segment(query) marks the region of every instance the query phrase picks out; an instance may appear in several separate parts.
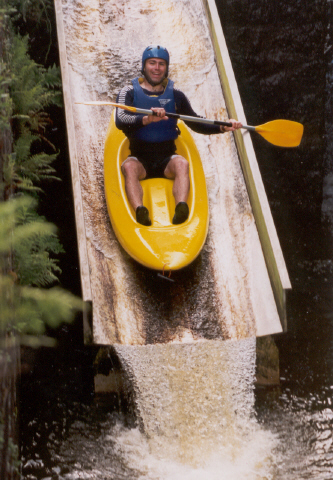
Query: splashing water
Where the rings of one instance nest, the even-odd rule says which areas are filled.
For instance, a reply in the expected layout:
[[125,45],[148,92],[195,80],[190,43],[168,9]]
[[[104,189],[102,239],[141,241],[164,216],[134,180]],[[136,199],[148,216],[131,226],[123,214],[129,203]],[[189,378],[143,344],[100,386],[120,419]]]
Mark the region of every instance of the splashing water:
[[[274,441],[273,436],[261,430],[255,421],[253,408],[254,400],[253,389],[255,365],[255,339],[240,341],[214,341],[198,343],[190,345],[164,345],[140,347],[136,348],[121,346],[116,348],[130,378],[135,397],[137,416],[143,432],[118,430],[116,437],[118,445],[126,455],[129,465],[137,465],[146,470],[145,478],[187,478],[191,479],[220,478],[222,471],[224,479],[241,478],[248,479],[269,478],[274,462],[272,452]],[[148,477],[149,465],[158,477]]]
[[277,468],[274,452],[277,446],[276,436],[258,426],[254,414],[254,399],[253,390],[255,366],[255,338],[239,341],[217,341],[201,342],[189,345],[178,344],[137,347],[117,347],[117,352],[125,369],[135,402],[137,426],[129,428],[118,414],[107,414],[107,419],[96,421],[92,409],[84,420],[74,421],[57,457],[58,464],[65,465],[67,472],[61,475],[69,480],[86,479],[120,480],[125,479],[174,480],[245,480],[274,479]]
[[132,430],[126,430],[119,424],[113,435],[107,438],[115,442],[117,453],[126,458],[127,466],[140,472],[138,479],[165,480],[221,480],[232,480],[236,479],[247,480],[270,479],[274,478],[272,471],[274,467],[269,445],[274,442],[271,437],[253,425],[252,431],[247,432],[246,438],[242,439],[240,435],[236,441],[238,446],[235,446],[235,437],[229,440],[231,445],[217,446],[218,451],[203,459],[203,451],[200,456],[201,462],[196,466],[166,458],[164,454],[160,455],[151,453],[151,443],[138,429]]

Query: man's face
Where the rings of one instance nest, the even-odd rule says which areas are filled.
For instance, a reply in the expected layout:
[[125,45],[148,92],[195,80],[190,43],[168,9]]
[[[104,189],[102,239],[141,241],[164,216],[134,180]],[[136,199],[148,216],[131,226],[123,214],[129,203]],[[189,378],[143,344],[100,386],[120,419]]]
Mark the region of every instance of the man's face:
[[167,68],[167,64],[165,60],[157,58],[148,59],[145,63],[144,72],[146,77],[148,81],[151,85],[156,86],[160,84],[164,79],[166,75]]

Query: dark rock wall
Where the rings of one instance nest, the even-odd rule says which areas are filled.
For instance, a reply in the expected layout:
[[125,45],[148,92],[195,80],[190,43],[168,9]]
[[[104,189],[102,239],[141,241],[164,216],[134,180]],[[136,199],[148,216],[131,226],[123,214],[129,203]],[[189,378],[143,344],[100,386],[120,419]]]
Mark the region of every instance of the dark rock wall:
[[[300,255],[306,253],[307,247],[312,252],[317,241],[311,242],[309,233],[319,228],[321,216],[322,187],[325,170],[325,108],[327,63],[325,53],[327,46],[328,20],[326,0],[307,2],[296,0],[278,2],[233,0],[216,0],[228,48],[249,125],[258,125],[274,119],[282,118],[298,121],[304,124],[304,136],[300,147],[296,149],[283,149],[271,146],[258,136],[253,136],[253,141],[264,182],[283,250],[286,255],[289,270],[293,268],[288,258],[294,255],[296,250],[300,250]],[[299,234],[306,236],[307,242],[299,242]]]

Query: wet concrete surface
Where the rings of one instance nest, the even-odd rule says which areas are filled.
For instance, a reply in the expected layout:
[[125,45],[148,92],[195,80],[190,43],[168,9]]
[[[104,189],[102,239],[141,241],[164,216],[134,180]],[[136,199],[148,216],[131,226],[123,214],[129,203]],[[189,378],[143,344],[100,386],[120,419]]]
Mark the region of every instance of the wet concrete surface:
[[[103,2],[61,2],[65,28],[65,38],[70,82],[65,84],[65,91],[69,89],[74,115],[75,137],[68,140],[75,143],[80,177],[80,190],[75,189],[75,198],[82,196],[84,231],[88,259],[81,258],[81,265],[88,263],[91,298],[83,291],[84,299],[92,301],[93,341],[100,344],[143,344],[151,342],[192,341],[202,338],[212,338],[213,332],[220,338],[243,338],[260,334],[256,325],[272,325],[266,333],[277,332],[281,329],[250,204],[232,135],[203,136],[193,133],[204,166],[210,203],[210,231],[201,261],[187,271],[188,275],[176,272],[175,279],[190,279],[180,284],[179,280],[172,286],[157,288],[151,286],[151,272],[144,270],[124,254],[115,237],[108,218],[104,196],[103,173],[103,148],[105,135],[111,113],[109,107],[90,107],[74,104],[83,100],[114,100],[121,86],[136,75],[140,67],[140,53],[152,40],[167,44],[171,54],[170,75],[191,99],[195,111],[211,118],[226,118],[226,112],[208,29],[201,2],[171,2],[154,4],[149,0],[138,2],[124,2],[120,0],[111,4]],[[160,305],[166,290],[169,301]],[[193,296],[193,272],[195,284],[199,287]],[[132,22],[128,29],[129,18]]]

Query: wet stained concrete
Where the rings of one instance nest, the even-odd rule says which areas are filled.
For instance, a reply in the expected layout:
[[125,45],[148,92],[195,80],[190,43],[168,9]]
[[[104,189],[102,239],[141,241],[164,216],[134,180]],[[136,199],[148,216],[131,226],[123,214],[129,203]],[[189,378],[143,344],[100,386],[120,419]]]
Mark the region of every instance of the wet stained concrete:
[[[148,0],[137,3],[117,1],[112,4],[101,2],[62,2],[69,73],[69,88],[74,111],[75,139],[80,175],[81,191],[74,196],[82,195],[87,253],[92,294],[91,299],[83,292],[85,299],[92,300],[93,342],[101,344],[143,344],[151,342],[192,341],[203,338],[243,338],[257,334],[257,323],[270,325],[266,334],[281,329],[255,225],[232,135],[203,136],[193,133],[205,169],[210,205],[210,232],[200,260],[184,272],[175,272],[174,278],[181,280],[167,286],[162,282],[154,282],[151,273],[134,262],[121,249],[111,228],[104,199],[103,172],[103,145],[110,114],[109,107],[90,107],[74,104],[83,100],[114,100],[121,86],[136,75],[140,67],[140,51],[154,39],[167,44],[172,56],[170,75],[192,100],[193,107],[200,113],[212,118],[226,118],[226,113],[212,48],[201,2],[171,2],[156,5]],[[127,29],[128,19],[132,19],[131,29]],[[193,283],[197,286],[195,296],[192,291]],[[257,268],[255,275],[252,266],[255,262]],[[136,42],[133,38],[140,38],[140,45]],[[190,280],[194,271],[197,278]],[[184,63],[192,69],[184,69]]]

